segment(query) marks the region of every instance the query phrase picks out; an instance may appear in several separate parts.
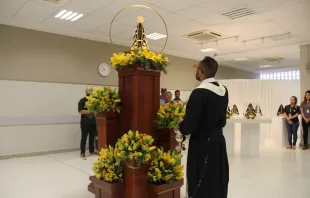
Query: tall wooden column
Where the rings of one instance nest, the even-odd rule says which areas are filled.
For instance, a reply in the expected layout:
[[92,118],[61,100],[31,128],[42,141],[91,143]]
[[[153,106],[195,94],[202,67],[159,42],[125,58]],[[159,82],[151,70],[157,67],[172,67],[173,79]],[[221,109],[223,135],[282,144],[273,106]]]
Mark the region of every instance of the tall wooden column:
[[157,113],[159,109],[160,101],[159,102],[160,88],[160,72],[137,70],[129,71],[119,72],[119,95],[122,101],[122,109],[120,117],[120,133],[121,135],[128,132],[130,130],[137,130],[141,133],[147,134],[152,136],[157,143],[157,131],[154,122]]

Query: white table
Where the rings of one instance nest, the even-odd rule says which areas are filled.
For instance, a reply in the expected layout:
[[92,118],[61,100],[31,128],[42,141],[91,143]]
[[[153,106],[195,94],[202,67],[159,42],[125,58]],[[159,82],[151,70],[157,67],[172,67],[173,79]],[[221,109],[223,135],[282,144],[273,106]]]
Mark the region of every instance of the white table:
[[235,126],[233,122],[230,119],[232,119],[231,117],[229,120],[228,119],[226,125],[223,129],[223,134],[225,137],[226,143],[227,155],[232,156],[234,155],[235,141]]
[[287,146],[288,145],[287,130],[285,125],[285,121],[286,121],[284,117],[283,116],[279,116],[272,119],[272,130],[275,147],[279,148],[283,148]]
[[228,155],[233,155],[234,153],[234,124],[237,123],[241,123],[241,155],[248,156],[258,156],[259,154],[260,140],[260,125],[264,123],[272,123],[272,120],[268,118],[263,117],[259,117],[253,120],[247,119],[240,117],[233,117],[227,120],[227,124],[224,129],[224,135],[226,139],[227,151]]

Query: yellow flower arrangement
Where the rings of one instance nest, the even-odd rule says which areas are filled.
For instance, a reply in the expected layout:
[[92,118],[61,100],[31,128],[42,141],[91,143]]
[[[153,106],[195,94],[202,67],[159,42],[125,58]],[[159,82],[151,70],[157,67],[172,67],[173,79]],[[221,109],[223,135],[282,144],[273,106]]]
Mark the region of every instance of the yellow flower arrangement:
[[161,149],[157,149],[157,151],[153,152],[152,157],[153,159],[147,175],[148,179],[149,182],[155,184],[159,184],[157,185],[171,183],[175,181],[183,179],[184,175],[183,171],[185,166],[181,165],[181,160],[182,156],[181,154],[177,154],[174,152],[170,152],[172,151],[165,152]]
[[125,134],[117,141],[116,146],[115,146],[118,151],[117,155],[118,159],[123,160],[135,160],[139,165],[142,164],[146,164],[150,162],[151,158],[151,153],[156,147],[152,145],[154,141],[154,139],[150,136],[145,134],[141,134],[137,131],[129,131],[129,132]]
[[123,182],[123,170],[119,159],[118,161],[117,155],[118,151],[112,147],[110,145],[109,147],[101,150],[100,155],[97,162],[93,163],[93,167],[92,168],[94,173],[96,177],[97,178],[106,182],[112,183],[117,182]]
[[130,52],[131,53],[114,53],[112,57],[111,58],[111,63],[114,69],[120,71],[124,70],[140,68],[147,69],[162,71],[166,74],[166,68],[169,63],[169,62],[168,58],[161,54],[151,51],[144,47],[140,49],[133,47]]
[[90,96],[86,97],[87,99],[86,105],[85,105],[88,110],[95,114],[102,112],[117,112],[119,113],[121,109],[121,101],[118,94],[116,90],[109,87],[98,87],[90,91]]
[[180,117],[183,118],[185,114],[185,107],[183,104],[175,103],[169,103],[163,106],[160,106],[160,108],[157,114],[155,121],[156,124],[158,129],[176,129],[178,126],[178,122]]

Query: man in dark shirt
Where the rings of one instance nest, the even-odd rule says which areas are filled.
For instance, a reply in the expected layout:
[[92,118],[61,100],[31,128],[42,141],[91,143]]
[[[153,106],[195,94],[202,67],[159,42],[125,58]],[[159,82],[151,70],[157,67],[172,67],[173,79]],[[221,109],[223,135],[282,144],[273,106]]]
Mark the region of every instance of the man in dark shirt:
[[174,102],[183,104],[183,102],[180,97],[180,92],[181,91],[177,90],[175,92],[175,98],[173,100]]
[[[85,106],[87,99],[88,98],[84,97],[79,101],[78,106],[78,110],[81,115],[80,128],[81,126],[81,138],[80,147],[81,151],[80,155],[82,159],[86,160],[85,150],[87,138],[87,137],[89,133],[89,152],[93,155],[97,155],[97,154],[94,150],[94,141],[96,130],[96,123],[95,118],[94,116],[90,116],[90,112]],[[91,88],[87,88],[85,91],[87,97],[88,95],[89,97]]]

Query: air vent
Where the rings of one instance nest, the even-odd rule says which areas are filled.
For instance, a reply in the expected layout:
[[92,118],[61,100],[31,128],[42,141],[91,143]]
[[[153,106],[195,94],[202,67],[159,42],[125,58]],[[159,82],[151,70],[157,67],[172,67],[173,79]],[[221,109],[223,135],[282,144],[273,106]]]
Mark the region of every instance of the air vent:
[[192,32],[187,34],[181,35],[183,37],[200,42],[205,42],[214,40],[219,39],[224,37],[223,34],[220,33],[215,31],[209,30],[199,30],[201,31]]
[[244,17],[251,15],[255,14],[254,13],[253,11],[247,8],[243,7],[235,9],[228,11],[227,11],[221,14],[224,16],[232,20]]
[[277,41],[286,40],[291,38],[291,34],[289,33],[284,33],[286,34],[283,34],[273,35],[269,37],[274,41]]
[[270,62],[280,62],[284,60],[283,58],[277,57],[273,57],[271,58],[266,58],[262,59],[263,61]]
[[42,0],[42,1],[55,4],[59,4],[62,0]]

